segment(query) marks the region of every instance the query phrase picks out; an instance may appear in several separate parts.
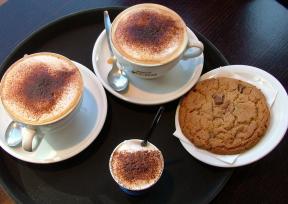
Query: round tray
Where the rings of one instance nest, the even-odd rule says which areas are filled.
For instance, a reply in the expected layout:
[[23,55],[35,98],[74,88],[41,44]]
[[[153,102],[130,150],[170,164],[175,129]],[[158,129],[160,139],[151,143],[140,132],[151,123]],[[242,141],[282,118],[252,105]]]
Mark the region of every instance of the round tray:
[[[162,152],[165,159],[165,170],[159,182],[147,194],[136,197],[131,197],[122,192],[110,175],[108,165],[109,157],[115,146],[124,140],[134,138],[141,138],[149,126],[158,108],[157,106],[140,106],[127,103],[107,93],[108,105],[108,112],[105,124],[99,136],[91,145],[78,155],[65,161],[53,164],[44,165],[27,163],[14,158],[1,149],[0,154],[0,181],[14,199],[20,203],[128,203],[132,202],[143,203],[208,203],[216,196],[231,176],[233,170],[212,167],[200,162],[195,159],[183,148],[178,139],[172,135],[175,129],[174,120],[176,109],[179,99],[164,105],[166,109],[151,140]],[[42,51],[49,51],[61,54],[86,66],[92,70],[91,54],[95,40],[104,28],[103,21],[103,9],[92,9],[64,17],[45,26],[23,41],[9,56],[2,65],[0,71],[1,77],[9,65],[26,54]],[[223,56],[209,41],[198,32],[194,31],[198,38],[205,44],[205,59],[203,72],[229,64]],[[108,8],[112,20],[124,8]]]

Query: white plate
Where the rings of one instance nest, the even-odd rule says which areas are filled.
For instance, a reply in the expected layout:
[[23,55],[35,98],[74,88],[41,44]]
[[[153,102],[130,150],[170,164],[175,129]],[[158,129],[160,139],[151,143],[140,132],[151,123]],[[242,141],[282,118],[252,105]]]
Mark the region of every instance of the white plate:
[[[165,103],[173,100],[178,98],[187,92],[198,80],[201,74],[203,66],[204,58],[203,54],[196,58],[190,59],[185,61],[183,60],[178,63],[175,68],[174,68],[162,77],[154,79],[142,79],[138,78],[131,73],[127,73],[129,78],[130,83],[127,91],[120,93],[113,90],[109,85],[107,81],[107,76],[113,65],[107,63],[108,58],[109,60],[110,55],[108,47],[106,35],[104,30],[97,39],[93,49],[92,60],[94,71],[100,80],[103,85],[110,93],[119,98],[125,101],[137,104],[146,105],[153,105]],[[197,39],[193,32],[188,28],[188,34],[191,39]]]
[[[223,72],[227,69],[231,72],[239,75],[244,77],[249,75],[263,78],[268,81],[273,88],[278,91],[276,98],[272,107],[270,110],[271,116],[270,124],[264,137],[260,140],[258,144],[249,150],[245,152],[240,154],[239,156],[233,164],[229,164],[219,160],[215,157],[210,154],[205,153],[206,150],[199,149],[193,145],[190,145],[180,140],[180,141],[183,146],[192,156],[201,161],[210,165],[221,167],[236,167],[246,165],[256,161],[264,157],[276,147],[284,136],[288,126],[288,111],[287,107],[288,101],[288,97],[286,92],[284,88],[281,84],[275,77],[261,69],[254,67],[243,65],[232,65],[223,67],[226,69],[219,68],[210,71],[201,76],[200,80],[206,79],[210,77]],[[175,122],[176,129],[180,130],[178,118],[180,104],[179,104],[176,111]]]
[[21,160],[33,163],[52,163],[61,161],[69,158],[79,153],[94,141],[103,127],[106,118],[107,110],[107,100],[105,91],[98,79],[88,68],[76,62],[74,62],[80,70],[83,78],[84,86],[83,100],[79,111],[68,125],[63,129],[48,135],[44,137],[36,151],[31,153],[25,151],[20,147],[12,148],[7,146],[4,139],[6,128],[11,121],[11,119],[4,110],[2,105],[0,102],[0,146],[9,154]]

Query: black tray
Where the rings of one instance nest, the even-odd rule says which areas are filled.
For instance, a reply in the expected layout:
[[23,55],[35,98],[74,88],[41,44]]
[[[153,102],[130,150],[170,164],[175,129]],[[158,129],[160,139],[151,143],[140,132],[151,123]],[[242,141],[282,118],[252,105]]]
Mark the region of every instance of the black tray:
[[[157,110],[157,106],[140,106],[123,102],[106,91],[108,100],[108,113],[104,127],[97,139],[86,149],[75,157],[59,163],[44,165],[27,163],[14,158],[1,149],[0,154],[0,181],[10,194],[17,202],[30,203],[128,203],[136,202],[141,203],[208,203],[218,194],[230,177],[233,170],[213,167],[202,163],[193,158],[182,146],[179,141],[172,134],[175,129],[174,122],[175,112],[179,99],[164,105],[166,109],[151,140],[163,153],[165,160],[165,170],[159,182],[147,194],[136,197],[129,196],[122,192],[110,175],[108,167],[108,159],[115,146],[126,139],[141,138],[152,120]],[[92,69],[91,58],[92,49],[96,39],[104,28],[103,21],[103,9],[93,9],[70,15],[53,22],[34,33],[20,44],[9,56],[2,65],[0,71],[1,77],[10,64],[25,54],[41,51],[49,51],[58,53],[83,64]],[[205,47],[205,60],[203,72],[228,64],[227,60],[223,56],[206,38],[196,31],[194,31]],[[112,19],[124,8],[109,8],[109,12]]]

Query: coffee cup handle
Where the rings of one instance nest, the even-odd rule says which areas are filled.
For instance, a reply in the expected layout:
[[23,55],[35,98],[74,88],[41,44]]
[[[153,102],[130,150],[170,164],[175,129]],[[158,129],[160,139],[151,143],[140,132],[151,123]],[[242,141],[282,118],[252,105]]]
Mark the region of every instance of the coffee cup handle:
[[33,140],[36,135],[37,131],[35,128],[31,127],[27,127],[23,128],[21,132],[22,136],[22,145],[23,149],[29,152],[33,152],[32,151]]
[[[185,52],[184,53],[184,54],[182,58],[183,60],[187,60],[188,59],[197,57],[202,54],[204,50],[204,46],[203,46],[202,42],[194,40],[195,41],[189,41],[188,45]],[[189,48],[196,48],[198,49],[192,52],[187,52],[191,49]]]

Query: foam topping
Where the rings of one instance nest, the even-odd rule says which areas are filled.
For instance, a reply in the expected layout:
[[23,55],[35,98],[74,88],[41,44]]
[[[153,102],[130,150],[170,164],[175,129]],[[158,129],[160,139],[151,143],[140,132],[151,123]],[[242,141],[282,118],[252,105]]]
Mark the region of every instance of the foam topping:
[[150,143],[145,147],[141,147],[141,140],[129,140],[123,142],[114,152],[112,156],[112,160],[110,164],[112,169],[114,179],[121,185],[126,188],[132,190],[141,190],[149,187],[155,183],[159,178],[163,170],[163,157],[160,151],[154,146]]
[[187,44],[187,36],[185,23],[183,21],[175,12],[163,6],[151,4],[143,4],[126,9],[113,23],[113,27],[112,31],[115,35],[112,35],[112,40],[117,50],[128,59],[137,63],[152,64],[163,63],[178,55]]
[[59,55],[45,53],[47,54],[38,54],[26,56],[15,63],[10,67],[2,79],[1,92],[1,97],[3,104],[10,114],[16,119],[29,124],[37,124],[48,123],[64,115],[76,106],[80,99],[83,86],[80,72],[74,64],[64,57]]

